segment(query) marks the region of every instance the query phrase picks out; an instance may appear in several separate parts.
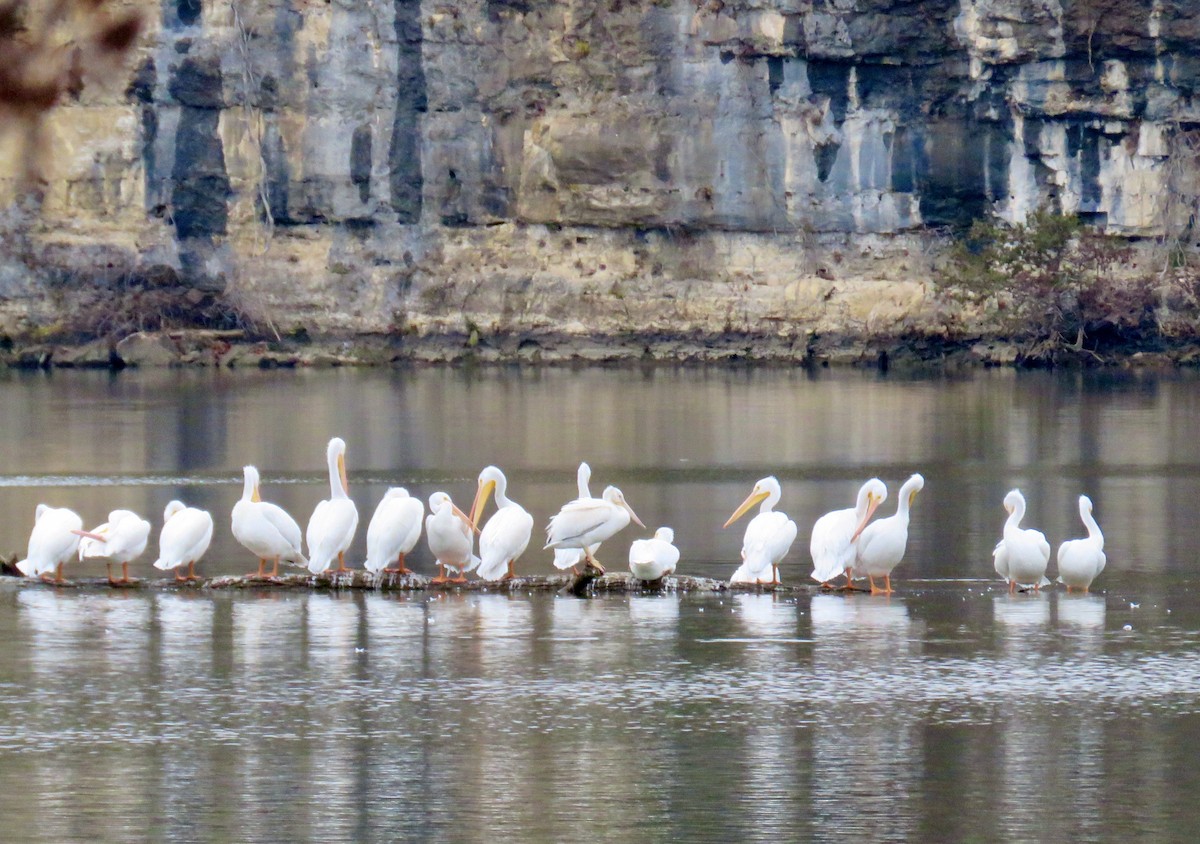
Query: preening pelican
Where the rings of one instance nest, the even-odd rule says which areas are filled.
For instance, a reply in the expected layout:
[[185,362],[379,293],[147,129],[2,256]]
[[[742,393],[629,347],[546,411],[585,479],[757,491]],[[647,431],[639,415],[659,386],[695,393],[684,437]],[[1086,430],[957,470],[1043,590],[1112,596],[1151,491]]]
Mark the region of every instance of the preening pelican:
[[657,529],[653,538],[632,541],[629,551],[629,567],[634,576],[643,581],[653,582],[675,572],[680,555],[679,549],[673,545],[674,533],[672,529],[664,526]]
[[[211,514],[204,510],[188,507],[178,500],[171,500],[164,510],[164,523],[160,533],[159,546],[159,557],[154,564],[157,569],[164,570],[175,569],[175,580],[180,581],[199,579],[194,570],[194,566],[207,550],[211,542],[214,524]],[[187,576],[181,576],[178,569],[185,565],[189,568]]]
[[773,509],[781,497],[781,486],[775,477],[769,476],[758,481],[748,497],[734,512],[723,526],[728,527],[757,504],[761,503],[759,512],[746,527],[741,554],[742,563],[731,578],[731,583],[779,583],[778,564],[788,552],[797,535],[797,525],[783,513]]
[[645,526],[624,498],[623,493],[613,485],[605,489],[601,498],[580,498],[565,504],[551,520],[547,528],[547,542],[543,549],[573,548],[583,550],[586,563],[603,572],[603,568],[595,559],[590,549],[614,535],[630,523],[631,519],[641,527]]
[[[473,554],[474,527],[468,516],[455,506],[447,492],[434,492],[429,499],[430,515],[425,519],[426,539],[429,547],[439,566],[439,575],[432,579],[433,583],[465,582],[465,573],[479,565],[480,559]],[[454,578],[447,578],[446,568],[458,569],[459,575]]]
[[1068,593],[1077,587],[1084,592],[1088,591],[1091,583],[1103,570],[1106,564],[1106,557],[1103,550],[1104,544],[1104,537],[1092,514],[1093,504],[1086,495],[1081,495],[1078,500],[1080,517],[1088,532],[1087,538],[1064,541],[1057,551],[1058,581],[1066,585]]
[[507,482],[505,475],[498,467],[489,466],[482,470],[478,478],[477,494],[473,503],[470,518],[471,522],[477,525],[489,498],[494,493],[497,505],[497,511],[482,528],[479,544],[480,563],[477,573],[480,578],[487,580],[510,579],[515,577],[514,563],[524,552],[530,540],[533,527],[533,517],[520,505],[506,496]]
[[15,564],[19,571],[26,576],[37,576],[49,581],[52,572],[54,582],[62,582],[62,565],[77,554],[80,537],[78,533],[82,528],[82,519],[68,508],[54,508],[44,504],[38,504],[35,513],[35,524],[29,539],[26,558]]
[[877,508],[887,497],[887,488],[878,478],[872,478],[861,487],[857,495],[855,507],[831,512],[820,517],[814,525],[810,541],[810,550],[814,564],[813,578],[824,585],[842,573],[847,574],[845,588],[851,588],[857,540]]
[[1005,496],[1004,507],[1009,514],[1003,529],[1003,537],[994,549],[994,568],[1008,583],[1010,593],[1020,586],[1031,586],[1036,591],[1050,582],[1045,576],[1050,554],[1050,547],[1042,532],[1032,529],[1023,529],[1019,526],[1026,510],[1025,499],[1018,489],[1013,489]]
[[259,474],[255,466],[244,466],[244,493],[233,508],[231,516],[231,529],[236,540],[254,554],[260,560],[257,574],[252,576],[263,577],[265,564],[269,558],[274,561],[271,577],[278,576],[278,565],[281,559],[302,567],[308,563],[301,550],[301,534],[299,526],[289,514],[277,505],[261,500],[259,489]]
[[[384,572],[403,574],[411,573],[405,565],[405,557],[415,546],[421,534],[424,515],[424,503],[418,499],[411,497],[405,488],[393,487],[388,489],[374,512],[367,531],[367,557],[363,568],[374,573]],[[387,564],[396,559],[396,568],[388,568]]]
[[309,556],[308,568],[311,573],[317,574],[329,568],[336,556],[338,565],[335,572],[346,572],[345,553],[353,541],[358,522],[357,507],[348,495],[348,482],[345,465],[346,442],[336,436],[329,441],[327,448],[327,460],[331,497],[318,503],[308,523],[306,534]]
[[[586,560],[584,550],[577,548],[560,548],[554,550],[554,566],[560,570],[570,569],[577,573],[577,566]],[[577,499],[588,499],[592,498],[589,488],[591,473],[590,466],[585,462],[581,462],[577,471]],[[596,544],[587,549],[594,557],[600,545]]]
[[[913,474],[902,486],[899,492],[896,514],[869,524],[864,528],[857,542],[856,559],[854,570],[867,575],[872,595],[881,592],[891,594],[890,573],[905,555],[908,532],[910,508],[917,494],[924,487],[924,478],[919,474]],[[884,588],[880,590],[876,587],[874,577],[884,577]]]
[[[149,522],[131,511],[120,509],[109,512],[108,521],[89,531],[78,531],[81,538],[78,550],[79,559],[92,558],[105,558],[109,584],[129,583],[128,564],[142,554],[146,548],[151,526]],[[122,565],[122,576],[120,580],[113,580],[111,568],[113,561]]]

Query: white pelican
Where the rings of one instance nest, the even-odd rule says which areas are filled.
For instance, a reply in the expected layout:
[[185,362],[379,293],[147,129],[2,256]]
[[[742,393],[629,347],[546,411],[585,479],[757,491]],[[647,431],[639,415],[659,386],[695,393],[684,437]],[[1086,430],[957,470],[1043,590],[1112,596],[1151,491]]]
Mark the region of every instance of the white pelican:
[[1103,570],[1106,564],[1106,557],[1103,550],[1104,537],[1092,514],[1093,504],[1086,495],[1081,495],[1078,500],[1080,517],[1088,532],[1087,538],[1066,541],[1061,544],[1057,553],[1057,561],[1059,573],[1058,582],[1063,583],[1069,593],[1074,588],[1078,588],[1087,593],[1091,583]]
[[[199,579],[194,570],[194,565],[208,549],[213,535],[213,520],[211,514],[204,510],[188,507],[178,500],[171,500],[164,510],[164,523],[160,533],[159,546],[159,557],[154,564],[157,569],[164,570],[176,569],[176,581]],[[188,573],[186,577],[179,575],[178,567],[188,566]]]
[[231,529],[236,540],[259,558],[259,568],[257,574],[252,576],[263,577],[265,564],[269,558],[274,562],[271,577],[278,576],[278,564],[281,559],[299,566],[307,566],[307,561],[301,550],[301,533],[298,525],[287,512],[275,504],[262,501],[259,492],[259,474],[255,466],[244,466],[244,493],[233,508],[231,516]]
[[1018,489],[1013,489],[1005,496],[1004,506],[1009,515],[1003,529],[1003,537],[994,549],[995,570],[1008,582],[1010,593],[1018,586],[1031,586],[1036,591],[1050,582],[1045,576],[1050,554],[1050,547],[1045,537],[1039,530],[1019,528],[1020,522],[1026,512],[1026,501]]
[[[465,573],[474,569],[481,562],[473,553],[474,528],[468,516],[455,506],[447,492],[434,492],[429,499],[430,515],[425,519],[426,541],[439,567],[439,575],[432,579],[432,583],[465,582]],[[455,579],[447,578],[446,568],[458,569],[459,575]]]
[[68,508],[54,508],[44,504],[38,504],[35,513],[35,524],[29,539],[26,558],[15,564],[19,571],[26,576],[38,576],[48,581],[52,572],[54,582],[62,582],[62,565],[77,554],[80,537],[77,531],[82,530],[82,519]]
[[[554,550],[554,566],[560,570],[570,569],[577,574],[577,567],[580,563],[585,561],[585,554],[583,549],[575,548],[560,548]],[[577,499],[591,499],[589,484],[591,476],[590,466],[585,462],[581,462],[577,471]],[[600,546],[599,543],[588,548],[589,552],[594,556]]]
[[547,542],[543,549],[573,548],[582,550],[587,563],[600,571],[604,571],[592,554],[590,549],[614,535],[630,523],[631,519],[641,527],[646,527],[625,500],[622,492],[613,485],[605,489],[601,498],[579,498],[564,505],[556,515],[552,517],[547,528]]
[[308,568],[311,573],[318,574],[330,568],[336,556],[338,565],[334,572],[346,572],[345,553],[353,541],[358,522],[357,507],[348,495],[348,483],[345,466],[346,443],[340,438],[334,436],[329,442],[327,448],[327,460],[331,497],[318,503],[308,523],[306,533],[309,556]]
[[673,545],[674,533],[672,529],[664,526],[657,529],[653,538],[632,541],[629,551],[629,567],[634,576],[643,581],[653,582],[675,572],[680,555],[679,549]]
[[747,498],[734,512],[723,526],[728,527],[761,501],[759,513],[750,522],[745,531],[741,555],[742,563],[731,578],[731,583],[779,583],[778,564],[788,552],[797,535],[797,525],[784,514],[773,509],[781,497],[781,486],[775,477],[769,476],[758,481]]
[[[925,479],[919,474],[913,474],[902,486],[898,494],[897,510],[895,515],[875,521],[864,528],[857,542],[855,570],[868,576],[871,594],[882,592],[889,594],[893,591],[890,584],[890,573],[903,558],[906,550],[910,508],[918,492],[923,489]],[[885,584],[882,590],[877,589],[873,578],[878,576],[883,576]]]
[[877,508],[887,497],[886,486],[878,478],[872,478],[861,487],[857,495],[855,507],[830,512],[819,518],[813,527],[810,542],[810,551],[814,564],[813,578],[823,585],[845,572],[847,580],[844,588],[851,588],[857,540]]
[[[146,548],[151,526],[149,522],[131,511],[120,509],[110,512],[106,523],[100,525],[90,531],[77,531],[81,537],[78,552],[80,562],[86,558],[106,558],[107,579],[112,584],[129,582],[128,564],[142,554]],[[113,580],[111,568],[113,561],[122,564],[122,576],[120,580]]]
[[531,537],[534,521],[532,516],[520,505],[506,496],[507,482],[505,475],[497,466],[487,466],[479,474],[477,493],[471,509],[470,521],[477,525],[489,498],[494,493],[497,505],[497,511],[482,528],[479,543],[480,562],[477,573],[484,580],[510,579],[515,577],[514,562],[525,552]]
[[[415,546],[421,534],[424,515],[424,505],[421,500],[411,497],[405,488],[393,487],[388,489],[376,509],[368,527],[367,536],[367,557],[363,568],[374,573],[383,572],[405,574],[411,573],[405,565],[405,557]],[[386,568],[391,560],[397,560],[397,568]]]

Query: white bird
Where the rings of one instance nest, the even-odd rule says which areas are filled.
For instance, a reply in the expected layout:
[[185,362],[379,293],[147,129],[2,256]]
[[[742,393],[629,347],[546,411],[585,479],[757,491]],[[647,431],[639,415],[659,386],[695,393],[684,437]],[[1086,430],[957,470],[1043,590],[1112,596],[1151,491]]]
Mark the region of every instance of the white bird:
[[28,541],[26,558],[15,565],[23,575],[40,577],[46,581],[53,572],[55,582],[62,582],[62,565],[77,554],[80,537],[77,532],[82,529],[82,519],[68,508],[54,508],[44,504],[38,504],[35,513],[35,524]]
[[1050,547],[1045,537],[1039,530],[1019,528],[1026,509],[1026,501],[1018,489],[1013,489],[1005,496],[1004,506],[1009,514],[1003,529],[1003,537],[994,549],[994,568],[1008,583],[1010,593],[1020,586],[1031,586],[1036,591],[1050,582],[1045,576],[1050,554]]
[[649,539],[639,539],[632,542],[629,551],[629,567],[634,576],[643,581],[653,582],[675,572],[680,555],[679,549],[673,545],[674,533],[672,529],[664,526],[657,529],[653,537]]
[[[383,572],[405,574],[411,573],[405,565],[405,557],[415,546],[421,534],[424,515],[424,505],[421,500],[411,497],[405,488],[393,487],[388,489],[374,512],[367,531],[367,557],[363,568],[374,573]],[[386,568],[391,560],[397,560],[397,568]]]
[[1074,588],[1079,588],[1084,592],[1088,591],[1091,583],[1103,570],[1106,564],[1106,557],[1103,550],[1104,544],[1104,537],[1092,514],[1093,504],[1086,495],[1081,495],[1078,500],[1080,517],[1088,532],[1087,538],[1064,541],[1057,551],[1058,582],[1063,583],[1069,593]]
[[[554,566],[560,570],[570,569],[577,573],[577,566],[586,560],[584,550],[579,548],[560,548],[554,550]],[[585,462],[581,462],[577,471],[577,499],[591,499],[589,485],[591,474],[590,466]],[[594,556],[600,546],[599,543],[586,549]]]
[[499,467],[489,466],[483,469],[478,478],[477,494],[473,503],[470,518],[472,523],[477,525],[489,498],[494,493],[497,505],[497,511],[482,528],[479,543],[480,564],[477,573],[484,580],[510,579],[515,577],[514,562],[525,552],[531,537],[534,521],[532,516],[520,505],[506,496],[507,479]]
[[769,476],[758,481],[749,495],[722,527],[728,527],[761,501],[759,513],[748,523],[744,536],[741,554],[742,563],[731,578],[731,583],[758,583],[779,584],[778,565],[787,554],[797,535],[797,526],[785,513],[773,511],[781,496],[781,486],[775,477]]
[[[468,516],[459,509],[446,492],[434,492],[429,499],[430,515],[425,518],[426,541],[439,567],[439,575],[432,579],[432,583],[465,582],[465,573],[474,569],[481,561],[473,553],[474,527]],[[456,568],[459,573],[457,578],[447,578],[446,568]]]
[[[918,492],[923,489],[925,479],[919,474],[913,474],[899,489],[896,515],[872,522],[864,528],[857,542],[856,560],[854,570],[867,575],[872,595],[878,592],[891,593],[890,574],[905,554],[908,535],[910,508]],[[874,577],[884,577],[885,585],[881,591],[876,588]]]
[[[77,531],[81,538],[78,550],[80,562],[86,558],[105,558],[109,584],[129,583],[128,564],[142,554],[146,548],[151,527],[150,523],[130,510],[119,509],[109,512],[108,521],[89,531]],[[122,579],[113,580],[111,568],[113,561],[122,564]]]
[[261,500],[259,489],[259,474],[255,466],[244,466],[244,493],[233,508],[231,515],[231,529],[236,540],[259,558],[259,568],[256,577],[263,577],[265,564],[269,558],[274,562],[271,577],[278,576],[278,563],[283,560],[302,567],[308,564],[301,550],[301,534],[299,526],[289,514],[277,505]]
[[[176,581],[199,579],[194,570],[194,566],[207,550],[212,539],[214,523],[211,514],[204,510],[185,506],[181,501],[171,500],[164,510],[164,521],[159,540],[159,557],[154,564],[155,568],[162,570],[176,569]],[[178,569],[186,564],[189,569],[186,577],[180,576]]]
[[582,550],[587,563],[601,572],[605,571],[595,559],[590,549],[614,535],[629,524],[631,519],[641,527],[645,527],[617,487],[609,486],[604,491],[601,498],[579,498],[564,505],[556,515],[552,517],[547,527],[547,542],[543,549],[573,548]]
[[844,588],[851,588],[857,540],[877,508],[887,497],[886,486],[878,478],[872,478],[862,485],[857,495],[855,507],[830,512],[819,518],[813,527],[810,542],[810,551],[814,564],[812,578],[825,585],[834,578],[845,573],[847,578]]
[[309,555],[308,568],[311,573],[318,574],[330,568],[335,557],[338,563],[335,573],[346,572],[345,553],[352,543],[358,523],[357,507],[348,495],[348,482],[345,465],[346,443],[337,436],[329,441],[327,448],[327,460],[331,497],[318,503],[307,525],[306,538]]

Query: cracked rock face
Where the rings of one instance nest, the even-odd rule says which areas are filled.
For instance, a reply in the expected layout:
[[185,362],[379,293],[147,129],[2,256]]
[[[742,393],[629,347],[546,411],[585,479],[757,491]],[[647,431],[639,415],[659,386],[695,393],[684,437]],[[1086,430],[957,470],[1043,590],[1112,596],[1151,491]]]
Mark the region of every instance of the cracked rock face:
[[7,331],[49,323],[70,298],[70,286],[48,299],[45,286],[66,278],[98,287],[161,273],[204,294],[225,295],[285,331],[422,334],[484,331],[584,333],[835,332],[869,334],[940,330],[924,288],[936,259],[930,233],[994,212],[1014,222],[1048,204],[1122,236],[1154,237],[1186,220],[1200,193],[1193,129],[1200,127],[1200,4],[1179,0],[471,0],[457,1],[167,0],[157,7],[123,83],[93,88],[53,112],[43,128],[45,188],[37,203],[22,202],[12,163],[0,165],[0,202],[36,246],[32,263],[0,257],[0,327]]

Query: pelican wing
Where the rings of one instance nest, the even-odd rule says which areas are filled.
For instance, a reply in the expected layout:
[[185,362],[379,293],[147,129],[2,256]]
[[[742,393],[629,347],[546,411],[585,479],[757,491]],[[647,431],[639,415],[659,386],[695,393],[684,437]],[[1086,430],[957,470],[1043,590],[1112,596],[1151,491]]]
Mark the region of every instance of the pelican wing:
[[193,508],[187,508],[178,512],[165,523],[160,534],[160,547],[159,558],[153,565],[160,570],[167,570],[196,561],[206,552],[211,542],[213,530],[213,520],[208,512]]
[[993,553],[995,570],[1004,580],[1009,581],[1009,556],[1007,547],[1004,540],[1000,540],[995,547]]
[[854,561],[854,547],[849,540],[856,527],[853,509],[844,509],[825,514],[814,524],[810,541],[810,551],[814,564],[813,579],[824,583],[842,574]]
[[344,553],[349,548],[358,524],[358,514],[354,502],[348,498],[336,498],[322,501],[317,505],[309,522],[306,533],[309,553],[309,571],[315,574],[325,570],[340,553]]
[[558,547],[578,542],[588,534],[601,528],[612,518],[614,506],[603,499],[583,498],[572,501],[563,506],[551,520],[547,528],[547,541],[545,548]]
[[263,517],[287,544],[298,553],[301,547],[301,531],[299,525],[287,512],[277,505],[267,502],[261,502],[260,511]]
[[771,511],[758,514],[749,524],[745,533],[742,554],[744,564],[752,571],[770,571],[771,566],[779,563],[790,549],[798,533],[797,525],[782,512]]
[[480,563],[478,573],[481,578],[491,580],[506,574],[508,561],[518,559],[525,551],[530,540],[534,524],[533,517],[519,505],[500,507],[485,525],[480,535],[479,546]]

